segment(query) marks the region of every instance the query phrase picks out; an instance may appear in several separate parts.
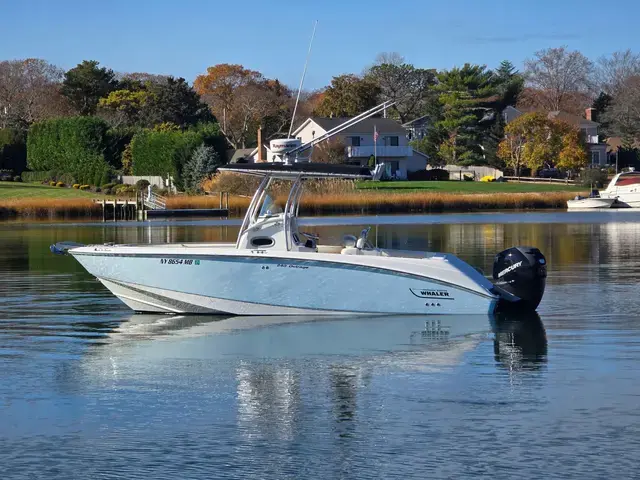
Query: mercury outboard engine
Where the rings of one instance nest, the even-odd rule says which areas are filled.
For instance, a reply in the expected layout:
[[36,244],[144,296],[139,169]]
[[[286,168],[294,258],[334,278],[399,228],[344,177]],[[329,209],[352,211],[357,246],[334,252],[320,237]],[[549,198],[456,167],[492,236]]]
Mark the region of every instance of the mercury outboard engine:
[[547,275],[546,260],[540,250],[534,247],[513,247],[496,255],[493,268],[493,281],[497,291],[504,300],[500,305],[504,308],[512,308],[536,310],[544,293]]

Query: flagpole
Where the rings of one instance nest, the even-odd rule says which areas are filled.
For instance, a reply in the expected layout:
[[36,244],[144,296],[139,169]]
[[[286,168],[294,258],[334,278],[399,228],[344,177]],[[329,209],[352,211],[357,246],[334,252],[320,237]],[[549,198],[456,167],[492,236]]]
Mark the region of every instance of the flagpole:
[[375,124],[374,125],[374,162],[376,166],[377,164],[377,128]]

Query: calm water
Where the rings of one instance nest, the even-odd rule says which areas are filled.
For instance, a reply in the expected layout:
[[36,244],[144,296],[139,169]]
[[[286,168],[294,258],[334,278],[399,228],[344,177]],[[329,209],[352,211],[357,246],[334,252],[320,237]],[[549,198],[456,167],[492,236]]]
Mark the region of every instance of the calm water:
[[[48,245],[56,241],[104,242],[233,241],[238,222],[166,222],[70,225],[0,224],[0,479],[105,478],[189,479],[194,478],[515,478],[635,478],[640,462],[640,212],[618,214],[534,214],[398,217],[395,225],[380,225],[369,235],[379,246],[454,252],[467,261],[490,272],[494,253],[514,244],[538,245],[549,261],[549,282],[538,316],[504,319],[461,317],[412,317],[337,319],[176,317],[133,315],[70,258],[50,255]],[[377,221],[369,219],[340,219],[341,227],[334,218],[308,227],[330,242]]]

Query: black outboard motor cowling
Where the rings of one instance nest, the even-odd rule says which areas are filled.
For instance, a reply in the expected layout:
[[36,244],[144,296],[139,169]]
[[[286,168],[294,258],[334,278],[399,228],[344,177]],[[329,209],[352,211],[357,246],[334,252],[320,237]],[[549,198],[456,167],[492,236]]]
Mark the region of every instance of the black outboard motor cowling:
[[518,298],[504,298],[514,306],[535,310],[538,306],[544,293],[547,274],[546,259],[539,249],[532,247],[524,247],[520,246],[508,249],[496,255],[493,268],[493,279],[498,291],[502,290]]

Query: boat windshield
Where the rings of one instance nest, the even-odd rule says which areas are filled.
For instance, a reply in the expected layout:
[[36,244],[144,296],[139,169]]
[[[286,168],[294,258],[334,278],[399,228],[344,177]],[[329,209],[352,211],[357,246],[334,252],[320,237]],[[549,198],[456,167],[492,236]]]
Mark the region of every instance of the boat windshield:
[[276,203],[276,199],[268,193],[266,193],[259,213],[260,217],[276,215],[283,212],[283,208]]

